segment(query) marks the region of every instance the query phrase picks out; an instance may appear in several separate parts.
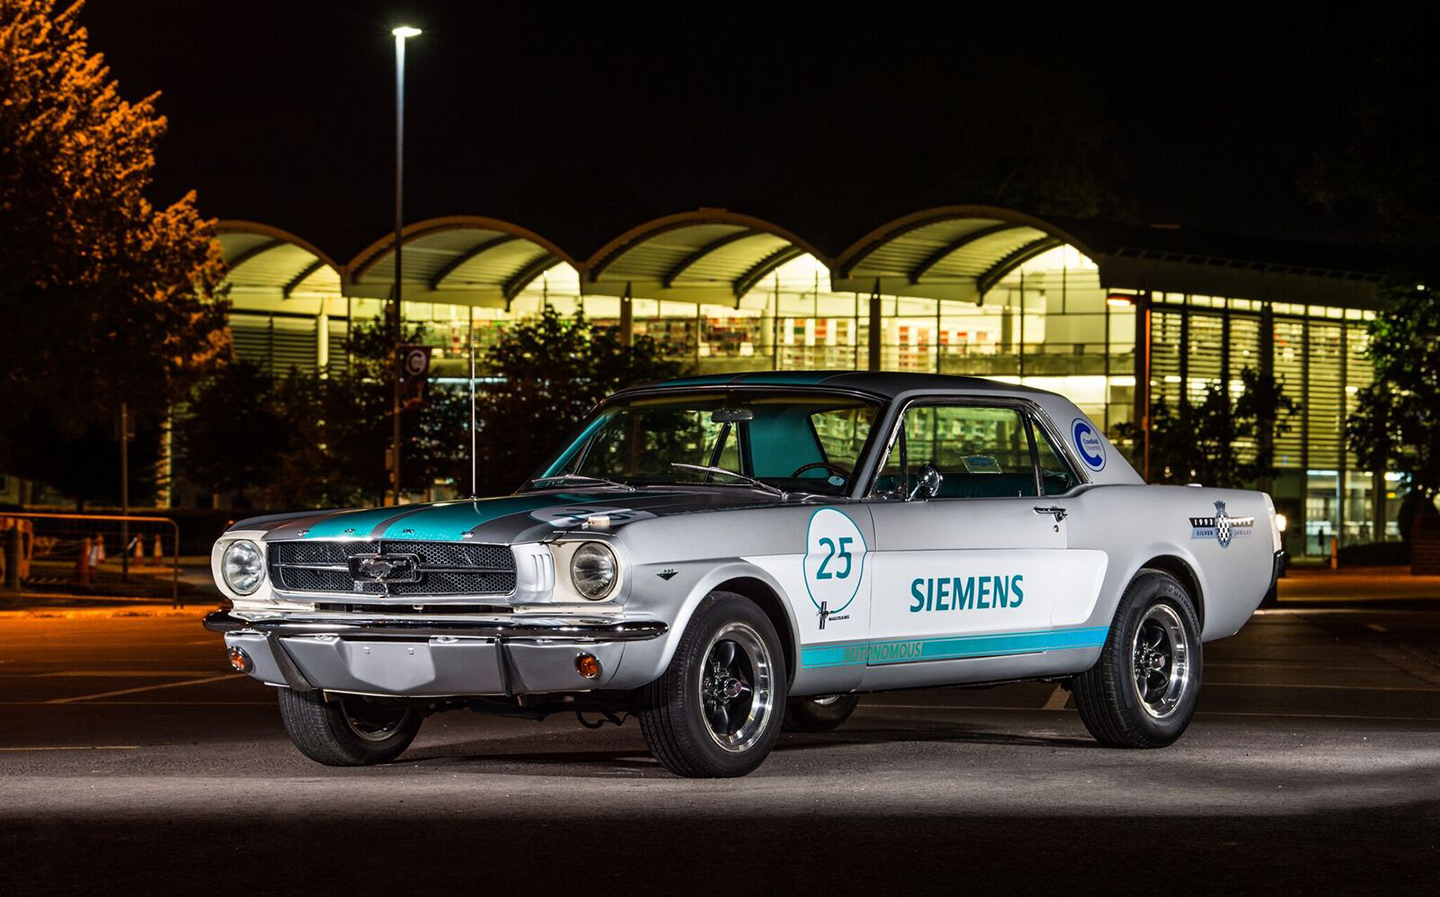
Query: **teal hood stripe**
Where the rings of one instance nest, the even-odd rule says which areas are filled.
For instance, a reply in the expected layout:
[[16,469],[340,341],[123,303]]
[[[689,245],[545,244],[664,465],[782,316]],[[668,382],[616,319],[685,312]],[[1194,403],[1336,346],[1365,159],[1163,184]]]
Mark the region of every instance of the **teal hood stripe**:
[[469,500],[436,505],[392,522],[376,537],[389,540],[414,540],[459,541],[466,533],[483,524],[514,514],[526,514],[545,507],[608,501],[615,502],[615,495],[587,495],[550,493],[477,500]]
[[335,538],[352,538],[369,539],[374,528],[389,519],[406,513],[406,506],[391,506],[357,511],[341,512],[317,522],[309,528],[304,537],[308,539]]
[[811,646],[802,649],[802,663],[806,668],[909,662],[1021,654],[1055,650],[1094,648],[1103,645],[1108,633],[1107,626],[1047,631],[1005,633],[985,635],[896,639]]

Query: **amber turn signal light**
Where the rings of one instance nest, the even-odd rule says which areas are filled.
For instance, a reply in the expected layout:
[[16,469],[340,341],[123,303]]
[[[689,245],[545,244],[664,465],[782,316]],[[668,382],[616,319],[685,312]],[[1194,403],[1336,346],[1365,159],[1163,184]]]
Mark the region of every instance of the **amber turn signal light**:
[[579,653],[574,661],[577,672],[583,677],[591,680],[598,678],[602,670],[600,662],[594,655],[587,653]]
[[242,648],[235,646],[228,647],[227,653],[231,666],[237,671],[243,673],[249,673],[253,668],[253,664],[250,657]]

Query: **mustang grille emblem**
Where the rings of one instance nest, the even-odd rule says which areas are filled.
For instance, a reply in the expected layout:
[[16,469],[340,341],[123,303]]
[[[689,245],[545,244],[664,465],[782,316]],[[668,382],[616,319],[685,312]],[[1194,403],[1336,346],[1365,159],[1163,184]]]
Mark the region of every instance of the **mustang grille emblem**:
[[375,554],[354,556],[349,559],[350,572],[356,580],[382,584],[397,583],[411,583],[419,581],[419,560],[416,554]]

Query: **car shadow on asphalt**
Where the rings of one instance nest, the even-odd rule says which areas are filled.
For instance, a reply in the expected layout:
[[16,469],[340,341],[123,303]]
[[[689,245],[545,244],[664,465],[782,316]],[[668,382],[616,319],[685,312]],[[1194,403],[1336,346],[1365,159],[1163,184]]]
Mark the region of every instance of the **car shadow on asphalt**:
[[[541,768],[545,774],[573,777],[633,777],[638,774],[663,773],[663,769],[643,748],[591,749],[567,750],[562,747],[546,751],[483,751],[483,742],[468,741],[409,753],[393,765],[446,766],[453,771],[468,771],[478,774],[523,775]],[[1088,738],[1009,733],[949,726],[941,728],[871,727],[839,730],[827,733],[784,733],[773,750],[780,755],[830,748],[874,746],[900,744],[950,744],[960,746],[996,746],[1016,748],[1058,748],[1094,750],[1100,746]]]

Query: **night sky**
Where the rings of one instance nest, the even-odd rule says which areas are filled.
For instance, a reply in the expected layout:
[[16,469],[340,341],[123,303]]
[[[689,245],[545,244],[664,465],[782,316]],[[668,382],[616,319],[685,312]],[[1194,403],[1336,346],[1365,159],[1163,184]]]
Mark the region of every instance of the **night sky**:
[[1309,203],[1296,184],[1316,156],[1344,146],[1354,127],[1354,96],[1376,54],[1365,14],[1345,19],[1304,18],[1289,9],[1197,7],[1192,15],[1161,19],[1156,4],[1098,13],[1078,6],[952,4],[937,9],[877,3],[867,15],[838,4],[790,6],[558,4],[367,2],[92,0],[82,18],[131,99],[157,90],[172,127],[161,148],[155,198],[167,202],[193,186],[207,216],[258,220],[294,231],[343,261],[392,226],[393,26],[405,21],[427,31],[409,44],[406,220],[446,214],[486,214],[532,227],[579,257],[648,217],[712,205],[770,218],[833,252],[890,217],[935,205],[978,201],[961,170],[979,145],[998,153],[1035,118],[1063,112],[1098,137],[1116,196],[1107,218],[1328,242],[1368,237],[1363,215],[1328,213]]

